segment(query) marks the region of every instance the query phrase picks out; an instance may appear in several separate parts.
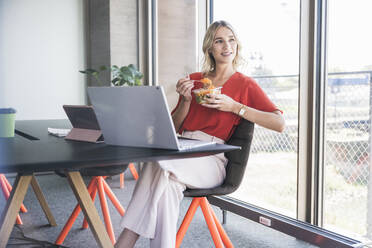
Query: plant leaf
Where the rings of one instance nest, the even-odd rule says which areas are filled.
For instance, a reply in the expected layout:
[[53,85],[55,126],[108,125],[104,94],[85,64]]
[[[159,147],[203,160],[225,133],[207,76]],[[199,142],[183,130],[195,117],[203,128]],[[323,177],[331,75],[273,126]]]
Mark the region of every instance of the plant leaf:
[[110,69],[111,69],[112,78],[111,83],[115,86],[127,86],[142,85],[142,83],[140,79],[143,77],[143,74],[137,70],[136,66],[134,64],[130,64],[127,66],[123,66],[119,67],[116,65],[112,65]]
[[130,64],[128,67],[128,68],[130,72],[132,77],[136,77],[137,71],[137,70],[133,64]]
[[99,72],[97,70],[88,68],[89,69],[86,69],[87,74],[88,73]]
[[141,72],[137,71],[136,74],[136,76],[135,77],[139,79],[140,79],[144,76],[143,75]]
[[139,85],[138,86],[142,85],[142,83],[140,79],[136,78],[135,81],[135,85]]
[[120,79],[119,81],[119,85],[122,86],[123,86],[128,83],[123,79]]
[[125,74],[127,75],[131,75],[132,73],[129,67],[128,66],[124,66],[120,68],[120,71]]

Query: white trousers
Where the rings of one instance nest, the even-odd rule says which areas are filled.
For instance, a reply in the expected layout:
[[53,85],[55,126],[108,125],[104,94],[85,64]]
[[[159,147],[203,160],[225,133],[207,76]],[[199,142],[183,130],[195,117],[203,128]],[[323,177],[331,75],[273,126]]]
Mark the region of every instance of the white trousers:
[[[227,161],[223,153],[211,156],[184,159],[153,162],[144,166],[133,193],[132,198],[128,206],[125,214],[121,222],[121,226],[130,230],[144,237],[150,238],[150,248],[174,248],[176,239],[177,221],[179,214],[179,207],[180,203],[183,198],[183,192],[187,187],[192,188],[212,188],[222,184],[226,174],[225,169]],[[218,143],[224,143],[222,140],[199,131],[185,132],[182,136],[202,140],[212,140]]]

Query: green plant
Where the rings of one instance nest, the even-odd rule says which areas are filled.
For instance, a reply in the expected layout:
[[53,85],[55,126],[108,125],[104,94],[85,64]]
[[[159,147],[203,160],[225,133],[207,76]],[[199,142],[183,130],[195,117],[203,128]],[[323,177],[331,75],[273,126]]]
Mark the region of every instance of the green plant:
[[93,76],[97,81],[99,84],[104,85],[100,79],[99,74],[103,71],[110,69],[112,78],[111,82],[113,86],[125,86],[123,85],[131,86],[135,86],[142,85],[141,80],[143,78],[143,74],[139,71],[137,69],[133,64],[128,64],[130,65],[126,66],[119,67],[116,65],[111,66],[111,69],[106,66],[100,66],[99,70],[87,68],[86,70],[78,71],[82,73]]

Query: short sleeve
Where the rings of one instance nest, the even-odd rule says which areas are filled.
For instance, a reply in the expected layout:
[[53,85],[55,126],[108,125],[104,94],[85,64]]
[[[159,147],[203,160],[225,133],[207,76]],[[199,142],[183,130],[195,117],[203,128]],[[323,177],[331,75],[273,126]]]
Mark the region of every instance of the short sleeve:
[[249,86],[248,93],[249,105],[247,106],[251,105],[250,107],[254,108],[261,111],[269,112],[273,112],[277,110],[281,112],[282,112],[269,98],[260,86],[252,79],[251,78],[252,82]]

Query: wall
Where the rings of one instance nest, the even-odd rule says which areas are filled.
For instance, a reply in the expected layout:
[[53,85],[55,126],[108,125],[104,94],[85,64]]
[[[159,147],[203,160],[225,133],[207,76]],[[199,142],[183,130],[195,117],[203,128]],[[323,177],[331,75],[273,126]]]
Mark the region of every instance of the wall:
[[[17,109],[17,119],[43,119],[66,118],[62,108],[62,104],[83,104],[87,103],[85,87],[85,77],[77,71],[88,67],[95,67],[105,64],[125,65],[131,63],[138,64],[137,25],[137,0],[90,1],[78,0],[32,0],[16,0],[10,1],[0,0],[0,107],[13,107]],[[177,98],[175,87],[176,81],[188,72],[197,71],[197,51],[197,5],[198,1],[192,0],[175,1],[171,0],[163,0],[158,2],[159,46],[159,84],[164,85],[171,108],[175,105]],[[90,22],[85,29],[85,8],[87,8],[87,15],[86,20]],[[85,32],[89,38],[85,41]]]
[[171,110],[176,104],[178,99],[178,95],[176,92],[176,84],[179,79],[185,76],[186,73],[194,72],[198,70],[198,59],[197,55],[198,51],[197,37],[198,31],[197,27],[198,17],[197,10],[198,1],[194,0],[182,0],[178,1],[170,0],[158,1],[158,54],[159,72],[158,70],[159,85],[162,85],[165,89],[169,105]]
[[111,17],[110,26],[111,59],[111,64],[120,66],[121,65],[126,65],[131,64],[138,65],[138,61],[137,20],[137,0],[110,0],[110,13]]
[[[87,48],[88,53],[87,60],[88,67],[96,69],[103,65],[110,67],[112,65],[124,66],[130,64],[138,65],[137,24],[137,0],[89,0],[87,1],[88,17],[88,23],[87,27],[88,31]],[[109,71],[105,71],[100,74],[100,79],[104,85],[109,86],[111,80]],[[100,85],[95,79],[88,78],[88,85],[93,86]]]
[[11,0],[0,0],[0,107],[14,107],[17,111],[17,119],[43,119],[66,118],[61,105],[66,104],[85,104],[85,87],[84,77],[77,70],[85,68],[84,59],[85,54],[84,39],[84,19],[83,0]]

